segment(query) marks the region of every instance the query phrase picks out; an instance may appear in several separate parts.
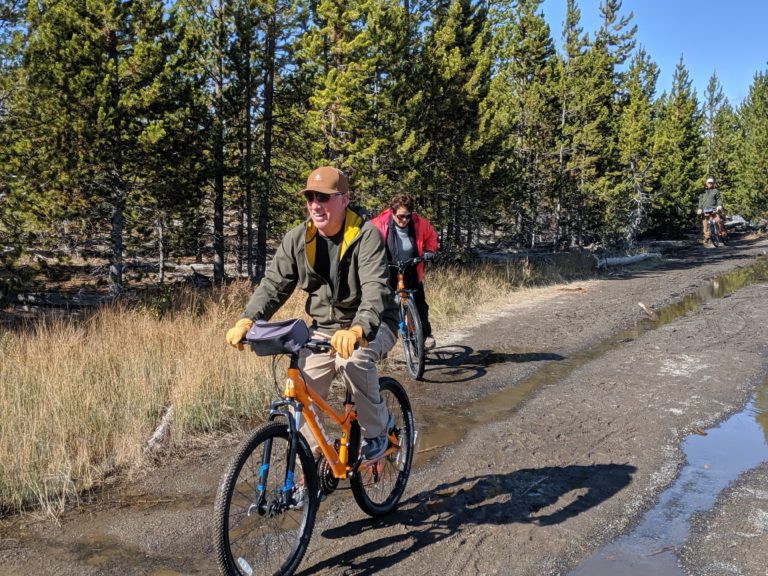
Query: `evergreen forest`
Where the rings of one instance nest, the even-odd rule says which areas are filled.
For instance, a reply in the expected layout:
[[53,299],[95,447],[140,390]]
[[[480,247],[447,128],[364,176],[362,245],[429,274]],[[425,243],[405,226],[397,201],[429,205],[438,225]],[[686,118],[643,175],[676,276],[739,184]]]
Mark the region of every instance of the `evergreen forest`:
[[729,103],[714,72],[704,94],[697,94],[681,56],[669,92],[657,93],[658,65],[636,40],[632,14],[617,0],[604,0],[600,5],[601,27],[585,33],[577,0],[568,0],[563,30],[551,30],[541,12],[541,1],[396,0],[0,0],[0,264],[5,290],[12,289],[32,249],[82,258],[104,257],[103,283],[116,293],[124,289],[126,270],[139,254],[154,261],[161,283],[165,262],[187,256],[213,265],[213,281],[220,282],[232,273],[260,280],[275,240],[304,217],[304,202],[298,194],[312,168],[329,163],[347,172],[355,206],[374,215],[396,191],[409,193],[438,230],[442,256],[455,262],[469,261],[484,238],[506,248],[563,250],[583,246],[628,247],[643,237],[674,238],[695,226],[696,201],[706,176],[714,177],[728,211],[750,218],[765,217],[768,203],[768,71],[757,71],[744,102]]

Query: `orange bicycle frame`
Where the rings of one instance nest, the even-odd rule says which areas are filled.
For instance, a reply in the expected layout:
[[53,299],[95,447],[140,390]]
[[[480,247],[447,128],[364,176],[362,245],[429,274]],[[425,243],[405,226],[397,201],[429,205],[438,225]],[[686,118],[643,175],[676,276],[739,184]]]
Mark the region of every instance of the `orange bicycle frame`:
[[[306,384],[297,368],[288,368],[287,376],[283,394],[286,398],[291,398],[301,403],[303,407],[302,412],[303,417],[313,434],[335,477],[341,479],[347,478],[352,467],[347,464],[348,459],[351,424],[357,418],[353,408],[353,404],[345,402],[343,415],[340,415],[321,398],[314,395]],[[314,406],[318,406],[322,412],[329,416],[341,428],[341,435],[338,452],[333,445],[333,441],[328,435],[319,419],[319,414],[315,411]]]
[[[302,377],[298,368],[289,367],[287,373],[283,396],[301,403],[302,407],[302,414],[329,466],[334,477],[340,479],[348,478],[355,469],[347,463],[349,459],[350,435],[352,424],[357,418],[352,402],[344,401],[344,410],[342,416],[338,413],[324,400],[312,392]],[[334,446],[334,442],[328,435],[319,419],[319,415],[313,406],[316,406],[336,423],[341,431],[338,452]],[[390,446],[384,455],[391,454],[400,447],[395,434],[389,434]]]

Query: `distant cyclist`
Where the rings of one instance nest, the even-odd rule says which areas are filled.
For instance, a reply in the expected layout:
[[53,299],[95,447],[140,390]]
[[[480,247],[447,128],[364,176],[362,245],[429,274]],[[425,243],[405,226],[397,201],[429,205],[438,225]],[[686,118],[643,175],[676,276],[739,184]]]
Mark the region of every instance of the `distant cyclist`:
[[[428,261],[433,259],[437,250],[437,234],[427,219],[414,213],[414,200],[408,195],[400,193],[394,196],[388,208],[371,220],[381,233],[385,243],[389,262],[404,262],[419,255]],[[425,338],[424,344],[426,349],[434,348],[436,344],[429,319],[429,307],[426,301],[423,283],[423,264],[419,263],[414,267],[405,271],[404,280],[406,288],[414,291],[413,295],[421,322]],[[397,275],[395,271],[390,274],[390,286],[395,289],[397,281]]]
[[725,236],[726,232],[722,223],[722,216],[723,210],[721,194],[718,189],[714,188],[714,178],[708,177],[705,183],[705,188],[699,197],[697,213],[701,218],[703,225],[704,245],[710,240],[710,230],[707,212],[714,210],[714,219],[718,236]]

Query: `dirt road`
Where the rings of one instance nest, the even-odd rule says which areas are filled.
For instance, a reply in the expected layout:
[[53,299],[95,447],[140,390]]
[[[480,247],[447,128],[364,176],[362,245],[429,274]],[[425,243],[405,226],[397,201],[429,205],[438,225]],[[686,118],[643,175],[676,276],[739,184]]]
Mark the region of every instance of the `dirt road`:
[[[694,430],[707,428],[740,410],[763,381],[768,363],[768,281],[757,279],[732,292],[728,272],[745,268],[768,251],[768,240],[739,239],[729,248],[716,250],[694,247],[645,266],[607,273],[598,279],[512,295],[510,302],[453,334],[440,334],[422,383],[410,382],[402,371],[394,374],[405,383],[415,408],[419,438],[416,467],[400,510],[383,520],[371,521],[358,510],[344,487],[322,504],[315,532],[302,566],[303,574],[498,574],[525,575],[566,574],[592,553],[638,523],[663,490],[673,482],[684,459],[680,444]],[[37,574],[80,575],[215,574],[210,533],[212,503],[218,478],[234,446],[221,439],[103,492],[98,498],[62,516],[59,524],[27,517],[0,524],[0,575]],[[683,573],[765,575],[768,558],[768,502],[765,465],[745,475],[717,501],[717,508],[698,520],[680,552]],[[691,295],[702,288],[726,295],[700,303]]]

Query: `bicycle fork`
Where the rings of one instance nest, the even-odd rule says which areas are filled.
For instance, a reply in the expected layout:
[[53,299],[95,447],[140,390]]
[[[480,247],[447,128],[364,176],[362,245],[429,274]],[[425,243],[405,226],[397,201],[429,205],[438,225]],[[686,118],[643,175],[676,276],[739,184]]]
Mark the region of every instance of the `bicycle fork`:
[[279,513],[289,508],[293,503],[292,499],[296,490],[295,473],[295,463],[298,450],[298,428],[302,411],[301,404],[294,406],[295,412],[293,417],[278,408],[288,402],[278,402],[273,404],[270,414],[270,421],[278,415],[286,416],[289,424],[289,442],[287,463],[282,485],[279,489],[279,495],[277,499],[270,500],[267,487],[271,467],[272,453],[272,440],[268,439],[264,443],[258,476],[257,493],[256,501],[249,507],[248,515],[254,512],[262,515]]

